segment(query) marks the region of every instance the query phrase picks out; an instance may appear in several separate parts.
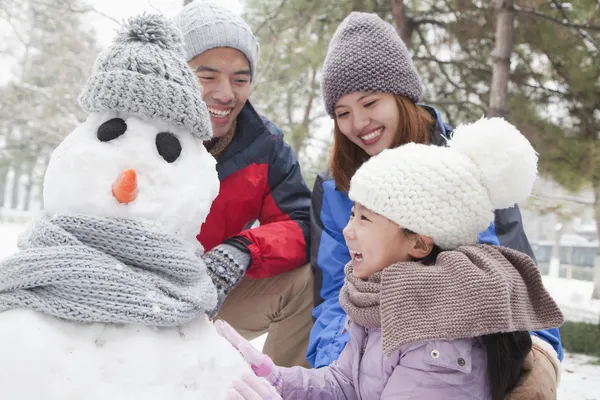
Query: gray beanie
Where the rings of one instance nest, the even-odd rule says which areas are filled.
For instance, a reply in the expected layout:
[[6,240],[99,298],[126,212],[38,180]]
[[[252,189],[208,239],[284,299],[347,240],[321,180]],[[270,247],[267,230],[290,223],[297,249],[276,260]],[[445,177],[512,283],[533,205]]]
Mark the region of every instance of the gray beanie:
[[186,59],[188,61],[210,49],[221,47],[229,47],[241,51],[246,57],[249,63],[251,72],[251,80],[254,77],[259,56],[259,45],[248,24],[236,13],[220,6],[214,2],[198,0],[190,3],[182,9],[174,19],[175,23],[184,36]]
[[180,127],[188,129],[193,135],[202,140],[212,139],[212,127],[207,107],[202,98],[202,93],[199,83],[183,58],[182,40],[179,32],[164,16],[149,14],[141,14],[128,20],[112,45],[98,56],[94,66],[93,74],[88,80],[79,98],[80,105],[86,112],[121,111],[143,119],[159,119]]
[[323,68],[321,86],[324,101],[327,113],[333,118],[335,103],[344,95],[357,92],[380,92],[391,93],[404,96],[416,103],[420,101],[423,91],[422,83],[406,46],[393,27],[375,14],[356,12],[351,12],[339,25],[331,41]]

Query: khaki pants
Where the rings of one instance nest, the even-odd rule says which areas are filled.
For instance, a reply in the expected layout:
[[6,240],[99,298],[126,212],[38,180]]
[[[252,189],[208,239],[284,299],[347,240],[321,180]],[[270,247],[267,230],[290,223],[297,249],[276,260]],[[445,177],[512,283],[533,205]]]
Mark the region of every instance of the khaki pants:
[[273,359],[276,365],[285,367],[298,366],[309,367],[306,358],[309,334],[313,324],[312,318],[313,300],[313,285],[314,277],[309,263],[297,269],[273,277],[255,280],[245,277],[230,291],[216,317],[225,320],[247,340],[252,340],[268,332],[263,352]]

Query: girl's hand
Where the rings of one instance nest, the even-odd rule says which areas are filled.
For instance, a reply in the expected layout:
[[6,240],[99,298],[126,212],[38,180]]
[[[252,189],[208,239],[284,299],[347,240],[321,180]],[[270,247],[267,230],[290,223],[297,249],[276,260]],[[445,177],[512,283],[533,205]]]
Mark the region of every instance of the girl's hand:
[[228,394],[227,400],[282,400],[281,394],[277,392],[275,388],[268,383],[262,378],[250,373],[246,373],[239,381],[234,382],[233,387]]
[[256,349],[226,322],[218,319],[214,324],[218,333],[231,343],[242,355],[245,361],[249,363],[256,376],[265,378],[275,389],[280,396],[282,391],[281,373],[278,368],[273,362],[271,358],[265,355]]

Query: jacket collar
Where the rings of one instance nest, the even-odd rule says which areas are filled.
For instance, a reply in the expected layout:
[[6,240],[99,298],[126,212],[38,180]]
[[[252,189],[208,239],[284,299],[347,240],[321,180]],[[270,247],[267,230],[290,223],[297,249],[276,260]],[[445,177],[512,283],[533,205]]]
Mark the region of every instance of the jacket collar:
[[261,117],[248,100],[237,117],[235,133],[231,142],[219,158],[219,162],[223,162],[239,152],[241,152],[260,135],[264,132],[267,128]]

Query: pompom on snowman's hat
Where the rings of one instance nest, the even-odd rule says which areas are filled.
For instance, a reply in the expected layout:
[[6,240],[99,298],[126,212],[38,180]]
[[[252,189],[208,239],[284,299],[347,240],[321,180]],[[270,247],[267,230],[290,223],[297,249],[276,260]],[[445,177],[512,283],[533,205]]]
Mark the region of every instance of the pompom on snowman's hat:
[[80,105],[87,112],[122,111],[142,119],[159,119],[180,127],[188,129],[193,135],[202,140],[209,140],[212,136],[212,128],[207,107],[202,98],[202,91],[196,78],[185,61],[181,34],[167,18],[160,15],[143,13],[128,20],[110,47],[100,54],[95,63],[93,74],[89,79],[79,98]]
[[364,163],[351,179],[349,197],[354,201],[412,231],[431,237],[435,243],[443,249],[453,249],[460,246],[477,242],[479,233],[485,230],[494,220],[494,210],[511,207],[529,196],[537,175],[537,154],[527,139],[511,124],[500,118],[490,118],[457,127],[447,147],[410,143],[394,149],[388,149]]

